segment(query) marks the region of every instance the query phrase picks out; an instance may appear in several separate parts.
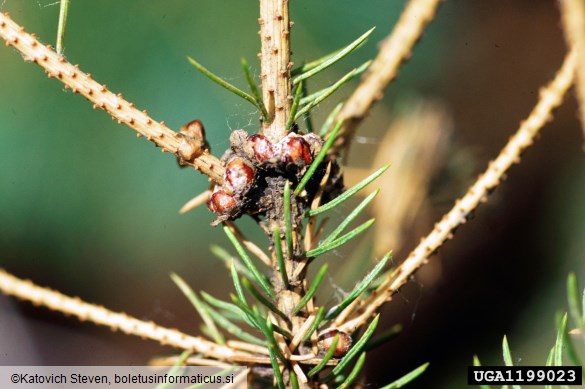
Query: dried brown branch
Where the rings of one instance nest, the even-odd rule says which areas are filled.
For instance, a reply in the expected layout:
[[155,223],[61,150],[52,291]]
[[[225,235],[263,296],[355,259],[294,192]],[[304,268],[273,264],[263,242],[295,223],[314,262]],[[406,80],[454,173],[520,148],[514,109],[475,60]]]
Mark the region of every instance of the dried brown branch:
[[82,321],[88,321],[100,325],[106,326],[113,330],[119,330],[123,333],[157,341],[162,344],[203,354],[203,355],[221,360],[237,361],[247,358],[247,354],[239,353],[228,347],[219,345],[199,337],[193,337],[175,330],[168,329],[151,322],[144,322],[123,313],[113,312],[103,307],[87,303],[78,298],[73,298],[52,290],[36,285],[30,281],[17,278],[0,268],[0,290],[4,293],[65,314],[73,316]]
[[[30,302],[38,306],[43,306],[51,310],[75,317],[81,321],[86,321],[105,326],[113,330],[118,330],[126,334],[156,341],[161,344],[201,354],[209,358],[243,364],[255,364],[270,365],[270,358],[263,356],[259,356],[237,351],[232,347],[220,345],[200,337],[194,337],[173,329],[169,329],[158,325],[152,322],[146,322],[132,317],[126,314],[111,311],[103,307],[85,302],[78,298],[70,297],[48,288],[41,287],[28,280],[20,279],[0,268],[0,292]],[[320,362],[320,358],[311,358],[298,361],[305,365],[315,365]],[[333,360],[330,364],[336,364]]]
[[[118,330],[126,334],[156,341],[161,344],[201,354],[206,357],[228,362],[244,364],[250,364],[271,365],[268,357],[249,354],[224,345],[220,345],[200,337],[194,337],[173,329],[169,329],[158,325],[152,322],[146,322],[132,317],[126,314],[111,311],[101,306],[84,302],[80,298],[67,296],[61,293],[35,284],[31,281],[21,279],[0,268],[0,292],[32,303],[38,306],[43,306],[53,311],[75,317],[81,321],[86,321],[105,326],[113,330]],[[321,362],[320,358],[307,356],[297,361],[305,365],[315,365]],[[335,365],[337,361],[330,361],[327,365]]]
[[225,343],[229,346],[237,350],[241,350],[255,354],[265,355],[269,355],[269,352],[267,348],[259,345],[253,344],[247,342],[232,340],[230,340]]
[[83,72],[77,66],[70,63],[62,56],[53,51],[51,47],[43,45],[36,39],[35,35],[26,33],[24,29],[12,20],[7,13],[0,14],[0,37],[5,41],[7,46],[12,46],[22,53],[25,59],[33,62],[44,68],[50,78],[55,78],[62,82],[66,88],[82,95],[94,104],[94,108],[102,108],[121,124],[124,124],[137,131],[137,136],[143,136],[162,148],[162,152],[169,152],[181,159],[182,163],[193,167],[205,174],[218,183],[223,183],[224,168],[220,161],[206,150],[204,146],[204,140],[198,140],[173,131],[162,122],[158,122],[153,119],[144,111],[140,111],[131,103],[124,99],[121,94],[114,94],[104,86],[92,79],[91,75]]
[[563,27],[564,28],[567,45],[576,52],[577,63],[576,70],[576,92],[580,107],[580,118],[584,136],[585,136],[585,2],[582,0],[561,0],[560,4]]
[[395,293],[402,287],[418,268],[427,263],[430,256],[449,239],[451,239],[456,228],[465,223],[468,217],[473,213],[480,203],[485,202],[489,193],[495,189],[501,182],[504,175],[512,165],[519,162],[522,152],[533,143],[536,136],[541,128],[551,119],[552,111],[560,105],[565,94],[573,82],[576,65],[576,51],[571,51],[565,58],[564,62],[553,81],[541,90],[539,100],[526,120],[522,122],[516,134],[512,136],[497,158],[489,164],[487,169],[461,199],[456,201],[454,206],[435,226],[431,233],[424,238],[395,271],[391,272],[373,294],[363,300],[359,309],[352,313],[351,319],[342,324],[338,329],[351,333],[364,324],[378,309],[381,305],[390,300]]
[[292,65],[290,61],[290,33],[289,0],[260,0],[260,17],[258,21],[260,25],[261,51],[259,55],[261,63],[262,96],[264,104],[268,112],[270,122],[263,122],[262,132],[269,140],[276,143],[286,135],[286,124],[289,117],[292,101],[291,93],[290,72]]
[[338,136],[338,141],[332,151],[336,152],[349,144],[358,126],[365,117],[374,103],[383,97],[383,91],[396,76],[399,66],[411,56],[412,48],[421,36],[425,28],[434,17],[438,6],[441,0],[411,0],[405,8],[392,32],[381,46],[377,56],[368,69],[360,84],[345,104],[337,116],[336,120],[343,120],[344,124]]

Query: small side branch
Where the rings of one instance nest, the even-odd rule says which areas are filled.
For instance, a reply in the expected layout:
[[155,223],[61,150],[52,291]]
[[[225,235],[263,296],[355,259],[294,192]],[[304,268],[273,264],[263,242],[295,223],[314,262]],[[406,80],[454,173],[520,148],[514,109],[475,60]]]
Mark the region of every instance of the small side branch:
[[228,347],[216,344],[199,337],[193,337],[175,330],[168,329],[151,322],[144,322],[123,313],[113,312],[103,307],[87,303],[78,298],[73,298],[52,290],[38,286],[30,281],[17,278],[0,268],[0,290],[6,294],[46,307],[54,311],[73,316],[82,321],[87,321],[108,327],[113,330],[119,330],[126,334],[153,340],[166,345],[203,354],[208,357],[224,360],[236,361],[247,355],[241,354]]
[[[146,322],[122,313],[113,312],[103,307],[85,302],[77,297],[70,297],[54,290],[36,285],[32,281],[21,279],[0,268],[0,292],[32,303],[38,306],[42,306],[56,312],[75,317],[81,321],[85,321],[105,326],[113,330],[118,330],[126,334],[156,341],[161,344],[201,354],[208,358],[242,364],[251,364],[270,365],[270,358],[251,354],[239,351],[232,347],[220,345],[200,337],[194,337],[176,330],[163,327],[151,322]],[[315,365],[321,362],[321,359],[311,357],[299,362],[306,365]]]
[[585,2],[582,0],[561,0],[560,4],[563,27],[565,32],[565,37],[569,48],[576,52],[577,59],[576,74],[576,92],[580,108],[580,118],[584,136],[585,136]]
[[33,62],[44,68],[50,78],[55,78],[65,84],[65,88],[82,95],[94,104],[94,108],[102,108],[121,124],[125,124],[138,132],[137,136],[143,136],[162,148],[162,152],[169,152],[180,158],[183,164],[192,166],[219,183],[223,182],[224,169],[220,161],[208,152],[204,147],[203,141],[190,138],[171,130],[162,122],[158,122],[149,117],[146,111],[139,111],[134,105],[123,98],[121,94],[115,94],[108,90],[106,86],[98,84],[90,75],[79,70],[78,66],[71,64],[62,56],[53,51],[51,47],[41,44],[36,38],[34,34],[29,34],[6,14],[0,14],[0,37],[5,41],[7,46],[12,46],[22,53],[25,59]]
[[468,191],[463,198],[455,202],[455,205],[409,255],[406,259],[395,271],[391,272],[377,290],[362,302],[359,309],[353,313],[352,318],[341,325],[338,330],[352,333],[366,322],[378,309],[384,303],[391,300],[392,296],[402,287],[418,268],[427,263],[430,256],[449,239],[451,239],[456,228],[465,223],[468,217],[473,213],[480,203],[485,202],[489,193],[495,189],[501,182],[504,175],[512,165],[519,162],[522,152],[532,144],[539,131],[551,118],[552,111],[561,104],[563,97],[573,82],[576,65],[576,53],[572,50],[566,57],[562,66],[553,81],[541,90],[539,100],[526,120],[522,122],[516,134],[512,136],[497,158],[489,164],[488,168]]
[[399,66],[411,56],[412,49],[428,24],[434,17],[438,6],[441,0],[411,0],[402,13],[393,31],[383,43],[377,56],[370,66],[358,87],[345,104],[337,116],[336,120],[343,120],[344,124],[338,137],[338,141],[332,152],[338,151],[345,145],[349,144],[358,126],[365,117],[374,103],[383,97],[383,91],[396,76]]

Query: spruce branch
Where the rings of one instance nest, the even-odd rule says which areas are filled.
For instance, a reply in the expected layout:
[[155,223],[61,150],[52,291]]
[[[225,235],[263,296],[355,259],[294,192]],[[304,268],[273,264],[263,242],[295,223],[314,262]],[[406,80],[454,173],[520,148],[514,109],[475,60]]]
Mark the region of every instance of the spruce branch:
[[[237,296],[232,295],[233,304],[224,302],[204,293],[196,294],[176,274],[173,279],[199,312],[216,339],[216,343],[143,321],[90,304],[17,278],[0,269],[0,291],[75,317],[200,354],[196,360],[209,364],[229,362],[273,368],[273,382],[280,387],[315,387],[333,379],[343,387],[350,385],[362,367],[379,319],[377,311],[383,303],[389,300],[474,211],[500,183],[507,171],[534,139],[572,83],[575,70],[582,58],[578,58],[576,39],[568,38],[573,48],[553,82],[541,91],[541,97],[531,114],[484,173],[455,206],[397,269],[379,279],[390,255],[381,260],[341,303],[327,310],[315,303],[314,296],[327,271],[325,265],[310,284],[307,277],[307,268],[314,258],[345,243],[367,229],[373,221],[369,221],[342,235],[359,213],[374,198],[376,191],[364,201],[319,244],[325,220],[317,229],[316,219],[319,214],[332,209],[356,193],[384,172],[388,165],[342,194],[329,190],[324,204],[320,204],[329,177],[339,175],[339,166],[333,160],[342,146],[350,141],[357,127],[374,103],[381,98],[383,89],[395,78],[400,64],[410,56],[412,48],[433,16],[440,0],[411,0],[360,86],[349,101],[329,117],[321,132],[327,140],[307,170],[295,170],[296,177],[289,172],[277,171],[280,186],[273,185],[279,197],[283,186],[284,198],[272,204],[273,214],[262,220],[263,213],[252,215],[268,235],[270,256],[244,236],[232,221],[224,221],[224,231],[237,250],[243,264],[217,249],[217,253],[229,266]],[[365,69],[366,65],[354,70],[333,86],[308,96],[303,82],[312,72],[302,73],[296,80],[295,100],[291,95],[290,29],[288,0],[260,0],[262,90],[258,91],[246,62],[242,65],[253,95],[228,87],[262,109],[262,132],[273,144],[282,140],[300,117],[310,122],[309,110],[350,78]],[[69,88],[94,102],[94,107],[104,109],[120,122],[128,125],[168,152],[175,154],[181,161],[200,170],[218,183],[222,183],[225,172],[221,161],[209,154],[204,142],[171,130],[135,109],[133,105],[94,81],[50,48],[42,45],[5,15],[0,15],[0,36],[34,62],[45,68],[50,77],[58,78]],[[343,335],[348,338],[362,327],[367,327],[363,335],[345,355],[334,355],[335,344]],[[333,347],[328,352],[317,340],[317,330],[326,326],[338,332],[334,337]],[[229,320],[244,322],[263,333],[265,339],[260,339],[242,330]],[[273,270],[269,278],[256,267],[248,253],[252,253]],[[202,203],[210,194],[208,190],[182,207],[182,213]],[[387,388],[397,387],[424,371],[425,365]],[[197,68],[223,86],[227,84],[192,60]],[[255,199],[246,192],[236,192],[237,200]],[[326,163],[328,167],[315,194],[315,185]],[[318,373],[324,366],[335,366],[326,377]],[[322,68],[336,57],[337,52],[322,61]],[[240,151],[232,144],[232,153],[245,152],[244,145]],[[250,281],[256,282],[261,288],[261,293]],[[230,334],[241,340],[226,339]],[[306,221],[306,236],[301,232]],[[225,215],[236,219],[239,214]],[[318,366],[310,371],[307,365]]]
[[396,78],[399,66],[411,56],[413,46],[418,41],[427,25],[434,17],[440,0],[410,0],[400,17],[392,32],[381,45],[378,55],[371,64],[361,82],[338,114],[335,122],[340,120],[344,122],[335,146],[331,152],[338,152],[341,148],[349,144],[358,126],[365,117],[374,103],[382,98],[384,90],[391,81]]
[[580,108],[580,116],[583,133],[585,137],[585,3],[581,0],[560,0],[561,18],[567,44],[569,48],[576,52],[577,63],[576,70],[576,93]]
[[487,170],[482,174],[461,199],[456,201],[454,206],[435,226],[431,233],[424,238],[397,269],[388,274],[383,282],[371,296],[365,299],[349,320],[342,324],[339,329],[352,333],[364,324],[378,309],[381,305],[390,300],[395,293],[402,287],[418,268],[427,263],[429,257],[448,240],[452,238],[455,229],[466,222],[481,202],[487,201],[487,197],[501,182],[505,174],[513,164],[519,163],[522,152],[531,145],[542,127],[551,119],[552,111],[560,105],[565,94],[573,82],[576,65],[576,53],[572,51],[567,54],[561,67],[552,81],[540,91],[540,98],[528,117],[523,122],[496,159],[489,163]]
[[183,164],[191,166],[200,171],[216,182],[223,183],[224,168],[220,161],[208,152],[204,145],[205,139],[195,139],[173,131],[162,122],[158,122],[150,117],[145,111],[138,110],[134,105],[123,98],[121,94],[114,94],[104,86],[93,80],[90,74],[82,72],[77,66],[70,63],[62,56],[53,51],[51,46],[46,46],[40,43],[33,34],[26,33],[24,29],[12,20],[7,13],[0,14],[0,37],[5,41],[7,46],[12,46],[22,53],[25,60],[33,62],[44,68],[49,78],[56,78],[64,84],[66,89],[71,89],[74,93],[78,93],[94,103],[93,107],[103,109],[121,124],[124,124],[137,131],[137,136],[143,136],[161,148],[163,152],[170,152],[180,159]]

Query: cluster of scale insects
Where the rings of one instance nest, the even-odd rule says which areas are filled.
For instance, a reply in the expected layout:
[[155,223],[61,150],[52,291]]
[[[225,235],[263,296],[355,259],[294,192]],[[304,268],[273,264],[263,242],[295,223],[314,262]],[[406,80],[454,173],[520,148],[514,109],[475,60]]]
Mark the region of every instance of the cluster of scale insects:
[[[249,134],[243,130],[234,130],[230,136],[230,147],[223,155],[221,159],[225,167],[223,184],[214,184],[207,204],[209,209],[218,216],[211,224],[216,225],[227,220],[232,220],[246,214],[256,218],[263,216],[268,220],[282,220],[282,208],[284,185],[288,180],[294,188],[322,148],[324,141],[314,133],[298,134],[295,127],[282,139],[275,144],[262,134]],[[323,192],[323,199],[330,199],[341,193],[343,186],[342,177],[337,163],[333,160],[326,158],[320,165],[301,197],[303,201],[298,201],[298,196],[293,203],[293,216],[300,219],[318,188],[327,166],[331,162],[329,178]],[[204,148],[210,148],[205,141],[205,133],[202,123],[197,119],[182,127],[181,133],[187,137],[203,140]]]
[[[230,136],[230,148],[223,155],[221,159],[225,167],[223,184],[213,184],[211,194],[207,202],[208,208],[218,216],[211,224],[216,225],[227,220],[232,220],[246,214],[256,218],[261,215],[265,217],[267,221],[282,222],[283,197],[284,187],[287,180],[294,186],[298,183],[321,150],[324,142],[322,138],[313,133],[299,134],[296,126],[285,137],[275,144],[261,134],[249,134],[243,130],[234,130]],[[340,194],[343,189],[343,179],[337,162],[330,158],[325,158],[299,197],[295,196],[291,204],[294,224],[298,224],[319,188],[322,188],[322,201],[328,201]],[[334,329],[326,331],[318,335],[318,347],[322,354],[330,348],[335,337],[339,337],[333,356],[339,358],[346,354],[352,343],[351,337],[346,333]],[[196,140],[202,145],[201,149],[210,149],[205,139],[205,130],[200,120],[194,120],[181,128],[181,135]],[[326,183],[321,182],[327,173]]]

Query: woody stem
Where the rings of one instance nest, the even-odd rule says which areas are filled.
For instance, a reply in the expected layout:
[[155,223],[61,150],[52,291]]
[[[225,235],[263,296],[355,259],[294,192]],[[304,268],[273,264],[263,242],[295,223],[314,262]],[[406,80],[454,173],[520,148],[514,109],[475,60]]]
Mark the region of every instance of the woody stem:
[[262,123],[262,132],[270,141],[275,143],[279,141],[285,136],[287,131],[286,126],[292,103],[290,75],[290,33],[289,0],[260,0],[260,16],[259,20],[261,41],[261,51],[259,55],[261,62],[262,95],[264,104],[268,113],[269,120]]

